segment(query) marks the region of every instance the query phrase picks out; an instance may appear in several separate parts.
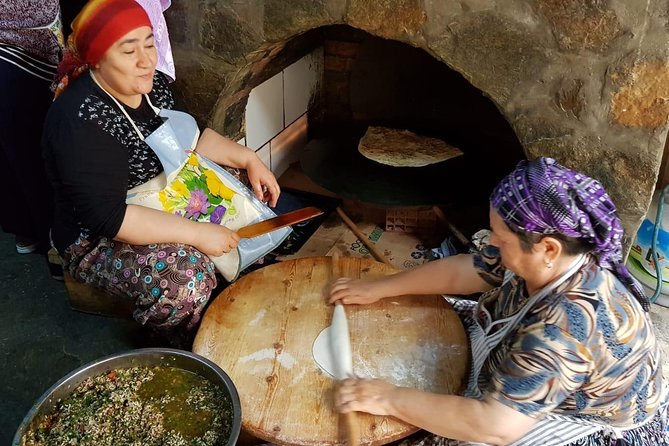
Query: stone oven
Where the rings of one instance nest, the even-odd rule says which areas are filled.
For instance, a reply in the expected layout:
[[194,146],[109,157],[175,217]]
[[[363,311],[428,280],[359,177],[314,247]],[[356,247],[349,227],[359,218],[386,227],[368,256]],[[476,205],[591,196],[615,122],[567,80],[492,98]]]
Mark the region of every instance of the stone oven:
[[[176,94],[198,119],[234,139],[245,135],[244,111],[252,89],[316,48],[323,47],[324,69],[322,93],[314,97],[309,119],[310,130],[327,132],[329,125],[356,127],[373,121],[392,121],[408,102],[417,112],[402,116],[401,126],[418,126],[431,135],[462,140],[456,130],[465,128],[478,137],[490,137],[478,145],[477,158],[493,160],[502,176],[520,157],[551,156],[602,181],[616,202],[628,236],[634,234],[649,205],[662,159],[669,112],[669,70],[667,46],[669,39],[669,9],[666,2],[644,0],[373,0],[202,0],[174,2],[167,15],[177,68]],[[377,79],[385,68],[403,73],[409,84],[392,98],[379,93],[378,83],[354,74],[362,70]],[[451,127],[450,137],[439,133],[454,119],[463,119],[462,104],[480,103],[475,113]],[[441,101],[455,91],[462,96],[454,106]],[[425,79],[411,71],[413,66],[430,67]],[[456,86],[449,90],[436,83],[439,79]],[[435,91],[431,105],[423,103],[431,91]]]

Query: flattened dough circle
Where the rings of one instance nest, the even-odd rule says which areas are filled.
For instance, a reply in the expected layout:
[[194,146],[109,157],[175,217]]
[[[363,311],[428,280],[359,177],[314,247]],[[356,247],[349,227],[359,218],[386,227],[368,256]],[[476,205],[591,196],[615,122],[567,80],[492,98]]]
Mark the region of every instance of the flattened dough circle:
[[330,345],[330,336],[331,326],[328,326],[320,332],[314,341],[312,348],[312,353],[314,360],[321,370],[328,374],[330,377],[334,378],[335,374],[335,370],[333,356]]
[[346,315],[343,305],[339,304],[334,308],[332,320],[332,324],[324,329],[317,337],[313,343],[312,352],[315,362],[327,373],[335,379],[343,379],[353,375],[352,362],[352,352]]

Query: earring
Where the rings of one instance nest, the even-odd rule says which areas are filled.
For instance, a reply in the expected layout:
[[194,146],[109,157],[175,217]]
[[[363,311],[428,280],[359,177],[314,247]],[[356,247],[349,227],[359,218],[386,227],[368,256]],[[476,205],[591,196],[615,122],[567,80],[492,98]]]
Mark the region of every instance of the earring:
[[545,263],[546,267],[549,269],[553,268],[553,264],[550,260],[546,260]]

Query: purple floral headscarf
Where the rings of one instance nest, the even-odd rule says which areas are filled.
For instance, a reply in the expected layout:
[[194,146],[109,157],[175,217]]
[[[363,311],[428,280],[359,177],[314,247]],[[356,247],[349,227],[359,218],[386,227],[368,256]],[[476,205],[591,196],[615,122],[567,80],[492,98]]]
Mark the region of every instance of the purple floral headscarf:
[[601,184],[597,181],[585,175],[567,168],[559,164],[552,158],[541,157],[531,161],[521,161],[513,172],[505,177],[494,190],[490,198],[492,208],[496,210],[508,226],[527,232],[539,234],[561,234],[568,237],[583,239],[593,245],[592,254],[600,266],[613,272],[635,296],[645,310],[649,312],[650,304],[639,284],[631,275],[622,261],[622,247],[623,229],[617,214],[615,206]]

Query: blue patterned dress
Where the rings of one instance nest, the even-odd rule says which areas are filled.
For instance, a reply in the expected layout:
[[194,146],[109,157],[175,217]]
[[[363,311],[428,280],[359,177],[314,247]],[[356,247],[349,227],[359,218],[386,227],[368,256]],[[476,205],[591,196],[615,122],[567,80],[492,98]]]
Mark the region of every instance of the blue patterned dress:
[[[577,445],[668,445],[666,437],[666,412],[660,409],[662,384],[660,352],[649,314],[643,311],[638,302],[610,272],[601,268],[590,258],[576,274],[531,308],[520,322],[489,355],[479,377],[479,387],[484,395],[531,417],[539,418],[548,413],[572,416],[626,430],[638,424],[643,425],[623,432],[623,439],[616,439],[611,432],[597,432],[570,444]],[[489,246],[474,256],[474,265],[481,277],[496,288],[486,293],[476,302],[451,299],[467,328],[476,317],[484,327],[496,320],[508,317],[519,311],[528,300],[524,280],[516,276],[502,284],[505,272],[497,248]],[[468,444],[436,436],[417,437],[410,443],[423,445],[457,445]]]

